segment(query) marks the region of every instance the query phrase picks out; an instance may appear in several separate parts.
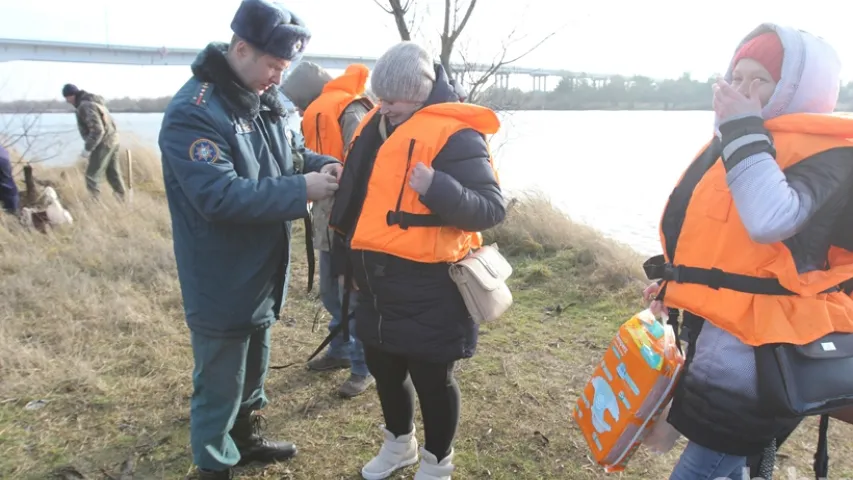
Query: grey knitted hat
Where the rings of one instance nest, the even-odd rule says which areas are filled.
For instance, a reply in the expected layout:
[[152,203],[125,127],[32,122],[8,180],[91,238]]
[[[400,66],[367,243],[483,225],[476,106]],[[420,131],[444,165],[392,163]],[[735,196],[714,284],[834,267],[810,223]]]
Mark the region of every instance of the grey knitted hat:
[[405,41],[394,46],[386,52],[377,60],[371,76],[371,87],[374,94],[385,101],[405,101],[417,103],[422,103],[426,101],[433,88],[436,77],[434,63],[429,53],[416,43]]
[[320,66],[314,63],[306,61],[301,61],[287,76],[281,85],[281,89],[285,96],[299,108],[305,110],[315,100],[319,97],[326,83],[334,78],[324,69]]

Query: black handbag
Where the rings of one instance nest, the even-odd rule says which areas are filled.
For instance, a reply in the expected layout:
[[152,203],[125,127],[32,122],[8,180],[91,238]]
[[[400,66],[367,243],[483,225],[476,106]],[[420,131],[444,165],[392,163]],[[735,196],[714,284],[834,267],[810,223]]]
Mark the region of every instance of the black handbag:
[[844,407],[853,406],[853,334],[843,333],[832,333],[806,345],[778,344],[769,344],[755,348],[759,398],[769,414],[780,417],[800,417],[827,414]]
[[843,333],[832,333],[806,345],[780,344],[769,344],[755,348],[759,398],[768,414],[780,417],[802,417],[820,415],[820,423],[818,443],[813,466],[816,480],[828,478],[829,463],[828,446],[828,430],[829,414],[853,405],[853,334]]

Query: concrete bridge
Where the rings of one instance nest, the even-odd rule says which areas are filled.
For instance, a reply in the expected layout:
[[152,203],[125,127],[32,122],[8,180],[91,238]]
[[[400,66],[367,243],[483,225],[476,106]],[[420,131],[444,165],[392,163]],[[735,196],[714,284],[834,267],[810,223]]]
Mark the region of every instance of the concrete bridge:
[[[195,48],[150,47],[142,46],[114,45],[0,38],[0,62],[15,61],[34,61],[163,66],[168,65],[190,65],[201,49]],[[499,68],[494,75],[495,86],[499,88],[508,88],[510,75],[527,75],[532,78],[533,90],[546,91],[548,77],[570,78],[589,81],[597,85],[605,83],[611,75],[604,75],[574,72],[557,69],[546,69],[508,65]],[[342,70],[352,63],[361,63],[372,69],[377,59],[370,57],[318,54],[306,54],[303,59],[333,70]],[[452,66],[455,71],[488,72],[493,66],[485,64],[456,64]]]

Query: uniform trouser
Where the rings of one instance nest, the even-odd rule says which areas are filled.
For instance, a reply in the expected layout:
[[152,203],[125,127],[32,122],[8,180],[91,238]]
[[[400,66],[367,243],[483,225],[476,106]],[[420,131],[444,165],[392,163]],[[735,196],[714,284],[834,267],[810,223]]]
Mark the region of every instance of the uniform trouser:
[[89,192],[96,197],[100,195],[100,190],[98,184],[103,176],[106,175],[107,180],[111,187],[118,196],[123,197],[125,193],[125,185],[122,179],[119,156],[119,150],[120,144],[116,141],[103,141],[91,152],[86,172],[86,185]]
[[191,332],[191,340],[195,367],[193,373],[193,392],[191,402],[191,445],[195,464],[202,469],[213,470],[223,470],[235,465],[240,460],[240,454],[229,432],[233,427],[237,416],[244,416],[263,408],[268,401],[264,391],[264,383],[269,364],[270,346],[270,329],[266,328],[248,336],[235,338],[219,338]]

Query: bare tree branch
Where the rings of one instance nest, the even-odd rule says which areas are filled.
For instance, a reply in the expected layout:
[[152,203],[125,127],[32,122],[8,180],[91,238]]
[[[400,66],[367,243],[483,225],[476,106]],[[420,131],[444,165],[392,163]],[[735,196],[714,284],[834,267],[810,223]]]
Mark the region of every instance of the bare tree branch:
[[554,31],[545,36],[530,48],[526,51],[519,55],[509,60],[504,61],[503,65],[506,65],[514,63],[522,59],[537,49],[557,33],[558,32]]
[[450,12],[452,7],[451,3],[453,2],[450,0],[445,0],[444,19],[444,24],[442,32],[442,44],[450,38],[451,34],[450,17]]
[[[477,0],[469,0],[467,5],[463,5],[462,0],[444,0],[444,6],[442,28],[436,31],[440,39],[440,49],[439,60],[449,76],[465,80],[469,101],[476,102],[479,93],[483,91],[490,80],[503,68],[522,59],[534,51],[554,36],[559,29],[541,38],[521,53],[513,56],[509,54],[511,45],[517,42],[517,25],[502,43],[501,49],[488,66],[469,62],[464,48],[458,48],[457,43],[468,25],[474,11],[478,4]],[[407,0],[403,6],[399,0],[388,0],[389,7],[379,0],[374,0],[386,12],[394,15],[402,40],[410,40],[416,24],[412,8],[416,0]],[[459,54],[463,63],[461,72],[455,72],[451,61],[454,53]]]
[[[502,44],[500,52],[494,56],[490,64],[485,67],[481,65],[468,61],[466,54],[465,48],[457,48],[456,51],[462,59],[466,71],[462,74],[467,77],[468,89],[469,97],[472,102],[476,102],[479,94],[483,91],[485,86],[501,69],[522,59],[537,49],[557,33],[557,31],[552,32],[543,37],[530,47],[518,55],[509,57],[510,47],[525,37],[517,38],[517,27],[514,27],[512,31],[507,35],[506,40]],[[479,76],[474,74],[479,72]]]
[[388,0],[389,7],[379,0],[373,0],[385,12],[394,16],[396,26],[399,34],[402,40],[407,41],[411,41],[411,32],[413,23],[409,23],[406,18],[408,12],[414,5],[416,0],[406,0],[405,4],[401,4],[401,0]]
[[407,27],[406,31],[409,32],[410,37],[417,29],[417,21],[418,19],[417,10],[410,10],[410,7],[413,0],[410,0],[406,5],[405,11],[409,14],[409,20],[406,27]]
[[387,13],[389,14],[393,14],[393,10],[386,7],[384,3],[379,0],[373,0],[376,5],[378,6],[382,9]]
[[454,43],[465,28],[472,14],[478,0],[470,0],[467,10],[461,22],[455,27],[453,32],[450,37],[450,42]]
[[15,154],[14,168],[16,175],[25,165],[50,161],[58,156],[61,152],[62,142],[60,136],[71,132],[73,129],[52,129],[44,128],[42,124],[42,112],[36,104],[25,104],[8,114],[3,116],[4,121],[0,131],[0,143]]

